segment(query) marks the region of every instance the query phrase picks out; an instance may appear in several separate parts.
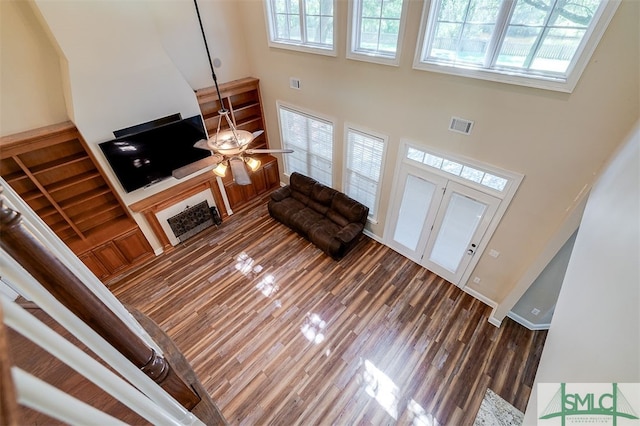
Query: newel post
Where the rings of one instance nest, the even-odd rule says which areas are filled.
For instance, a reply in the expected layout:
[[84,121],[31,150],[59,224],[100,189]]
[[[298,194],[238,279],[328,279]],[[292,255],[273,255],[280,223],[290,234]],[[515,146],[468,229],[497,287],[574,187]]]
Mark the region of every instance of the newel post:
[[[25,227],[19,213],[5,206],[2,197],[0,197],[0,246],[19,263],[44,287],[57,299],[103,338],[186,408],[190,410],[200,402],[200,398],[195,391],[180,378],[165,359],[151,348],[141,339],[67,268],[64,264]],[[3,191],[0,186],[0,196]]]

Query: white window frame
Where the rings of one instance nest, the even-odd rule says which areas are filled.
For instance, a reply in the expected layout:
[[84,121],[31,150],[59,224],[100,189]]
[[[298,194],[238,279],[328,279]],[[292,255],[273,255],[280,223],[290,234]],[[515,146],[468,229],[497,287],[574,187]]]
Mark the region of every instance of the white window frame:
[[388,53],[375,50],[358,50],[358,44],[360,37],[360,31],[362,23],[362,0],[351,0],[349,8],[348,25],[347,58],[356,60],[394,66],[398,66],[400,60],[404,35],[404,31],[406,20],[407,9],[409,0],[402,0],[402,8],[395,54],[390,56]]
[[[282,125],[282,121],[281,110],[284,109],[297,114],[305,116],[311,119],[330,124],[332,128],[331,139],[331,169],[329,173],[331,181],[328,186],[333,187],[334,179],[333,175],[334,173],[333,166],[335,163],[335,148],[334,150],[336,139],[335,135],[336,129],[336,120],[309,110],[280,101],[276,101],[276,105],[278,117],[278,123],[280,134],[280,139],[283,149],[287,149],[290,148],[285,145],[285,134]],[[293,154],[283,154],[284,160],[284,174],[289,178],[292,172],[289,168],[288,160],[287,156]],[[307,150],[307,166],[309,169],[310,161],[310,156],[316,155]],[[291,148],[295,151],[295,147]]]
[[[418,43],[415,52],[413,68],[423,70],[518,85],[562,92],[572,93],[579,79],[619,5],[622,0],[604,0],[593,17],[592,23],[588,28],[566,72],[562,75],[553,76],[549,74],[534,73],[524,71],[520,72],[515,68],[487,68],[475,67],[471,65],[449,64],[442,62],[431,62],[422,60],[430,43],[428,39],[430,30],[434,24],[436,8],[439,3],[437,0],[424,0],[423,10]],[[506,15],[502,24],[505,28],[510,16]],[[497,22],[496,27],[501,24]]]
[[336,0],[332,0],[333,6],[333,25],[331,46],[309,42],[306,41],[305,0],[298,0],[300,5],[300,17],[301,41],[293,40],[277,39],[275,12],[275,8],[273,3],[278,0],[264,0],[266,25],[268,33],[268,45],[272,47],[323,55],[330,56],[337,56],[336,43],[336,23],[337,19],[336,12]]
[[383,178],[385,167],[385,162],[389,136],[361,127],[349,123],[345,123],[344,140],[344,152],[343,175],[342,187],[346,194],[353,198],[348,191],[348,175],[351,171],[348,163],[350,147],[349,138],[350,132],[361,134],[368,137],[380,140],[383,146],[379,167],[380,167],[375,196],[374,205],[369,207],[369,212],[368,221],[374,224],[378,224],[378,216]]
[[[500,199],[506,199],[510,200],[515,194],[525,175],[515,172],[506,170],[478,160],[444,151],[406,139],[402,139],[401,144],[399,161],[412,165],[461,184],[472,188]],[[414,160],[409,157],[409,150],[414,149],[464,166],[468,166],[478,170],[507,180],[502,190],[498,190],[475,181],[467,179],[458,174],[449,172],[440,167],[434,167],[424,162]]]

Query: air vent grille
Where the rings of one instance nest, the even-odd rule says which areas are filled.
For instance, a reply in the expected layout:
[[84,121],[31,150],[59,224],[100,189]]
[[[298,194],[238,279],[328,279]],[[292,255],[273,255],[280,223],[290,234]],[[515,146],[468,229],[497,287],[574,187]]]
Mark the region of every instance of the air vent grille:
[[457,117],[452,117],[450,123],[449,130],[452,131],[468,135],[470,134],[474,123],[473,121]]

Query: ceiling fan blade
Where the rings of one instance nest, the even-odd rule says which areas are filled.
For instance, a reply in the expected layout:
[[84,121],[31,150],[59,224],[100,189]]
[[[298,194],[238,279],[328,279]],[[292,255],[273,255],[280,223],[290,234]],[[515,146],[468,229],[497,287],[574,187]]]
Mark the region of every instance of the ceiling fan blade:
[[207,139],[202,139],[198,141],[193,145],[193,146],[197,148],[206,150],[210,150],[212,149],[208,146],[208,142]]
[[265,132],[263,131],[265,130],[259,130],[254,132],[253,133],[253,137],[256,138]]
[[272,153],[293,153],[294,151],[290,149],[248,149],[244,152],[249,155],[253,154]]
[[230,166],[235,182],[239,185],[251,185],[252,183],[244,162],[242,158],[236,157],[229,159]]
[[172,176],[177,179],[181,179],[187,176],[207,168],[212,168],[216,166],[222,161],[223,161],[223,157],[219,155],[213,155],[204,158],[195,162],[179,168],[172,171]]

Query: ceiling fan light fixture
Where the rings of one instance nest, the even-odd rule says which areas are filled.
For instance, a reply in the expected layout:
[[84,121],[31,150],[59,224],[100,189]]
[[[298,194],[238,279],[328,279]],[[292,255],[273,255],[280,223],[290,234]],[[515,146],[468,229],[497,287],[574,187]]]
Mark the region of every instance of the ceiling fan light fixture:
[[217,176],[221,177],[225,177],[227,168],[227,165],[223,162],[221,162],[212,170]]
[[221,154],[228,156],[236,156],[246,149],[250,143],[254,140],[253,134],[244,130],[238,130],[235,128],[216,132],[216,135],[212,138],[210,138],[208,143],[210,147]]
[[261,161],[258,160],[254,158],[248,157],[250,158],[246,158],[245,160],[250,169],[255,172],[257,170],[258,170],[261,165]]

